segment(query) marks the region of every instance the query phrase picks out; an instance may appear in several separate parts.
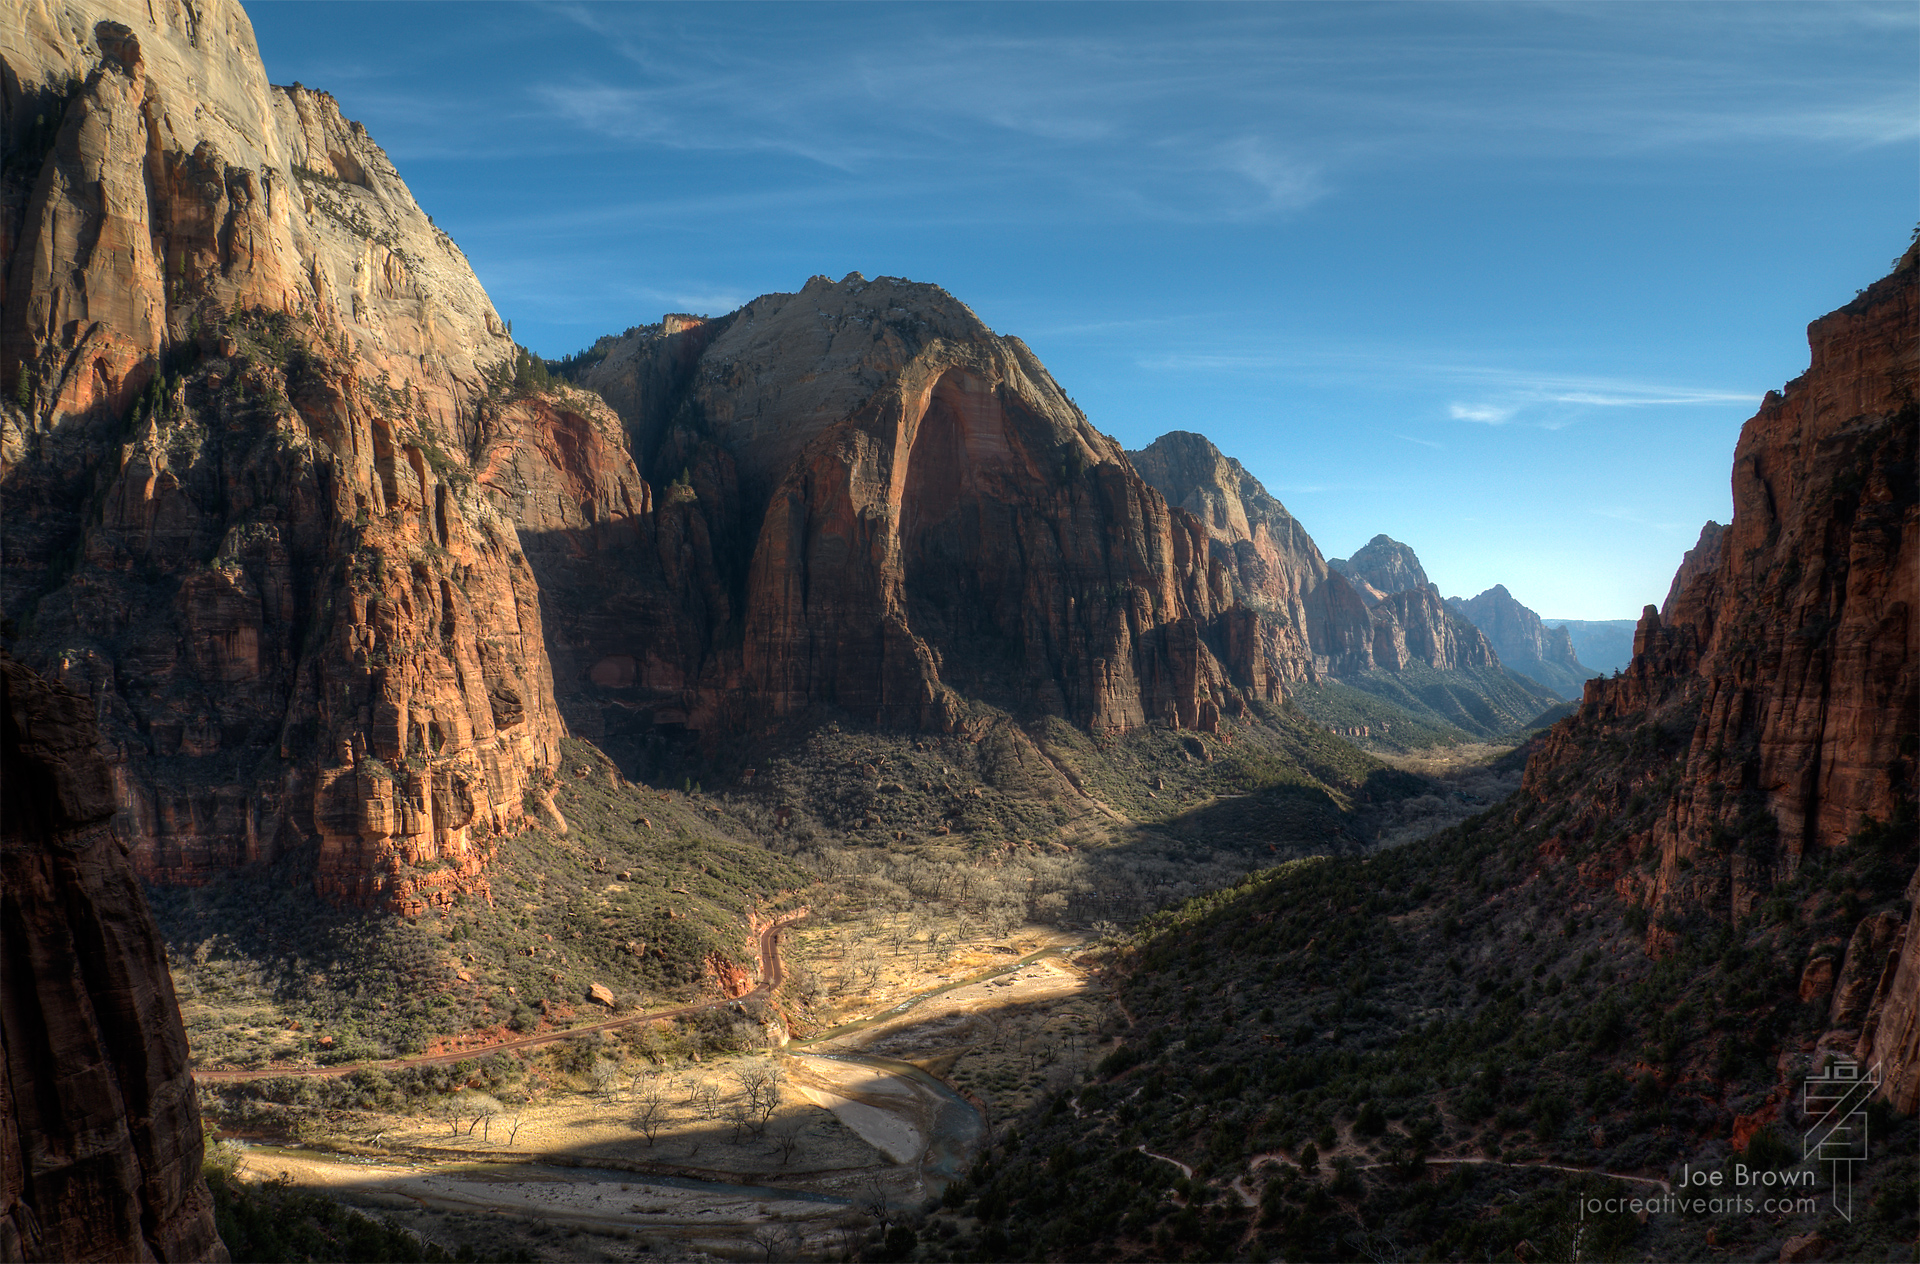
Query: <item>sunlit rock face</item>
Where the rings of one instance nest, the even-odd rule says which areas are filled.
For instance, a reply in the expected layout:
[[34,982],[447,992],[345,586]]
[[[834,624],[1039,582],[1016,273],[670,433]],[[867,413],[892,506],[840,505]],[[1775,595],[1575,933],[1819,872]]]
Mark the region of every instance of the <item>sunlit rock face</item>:
[[[1649,947],[1661,951],[1690,914],[1733,919],[1749,913],[1810,854],[1843,847],[1865,823],[1911,817],[1920,691],[1920,510],[1916,506],[1916,379],[1920,374],[1915,328],[1920,255],[1911,249],[1893,273],[1809,328],[1809,371],[1768,396],[1737,442],[1733,473],[1734,518],[1724,529],[1709,523],[1662,610],[1647,607],[1636,635],[1634,662],[1619,679],[1589,681],[1579,715],[1555,729],[1527,769],[1527,793],[1578,809],[1565,828],[1581,832],[1622,814],[1633,795],[1657,794],[1660,810],[1651,828],[1618,841],[1620,858],[1653,857],[1645,868],[1622,860],[1616,882],[1624,896],[1650,909]],[[1920,962],[1912,930],[1920,877],[1882,895],[1906,901],[1899,930],[1877,923],[1856,929],[1841,970],[1829,1045],[1883,1064],[1890,1100],[1910,1113],[1920,1101]],[[1620,775],[1592,776],[1605,744],[1654,733],[1656,727],[1685,738],[1676,769],[1626,762]]]
[[617,727],[733,734],[824,706],[894,725],[954,728],[974,697],[1107,730],[1157,723],[1204,728],[1275,686],[1257,615],[1237,609],[1198,523],[1149,488],[1017,340],[996,338],[965,306],[932,286],[820,279],[715,322],[676,318],[626,339],[591,382],[611,400],[531,374],[458,249],[419,209],[382,150],[322,92],[269,85],[239,5],[119,2],[88,8],[36,3],[0,33],[9,86],[0,213],[6,289],[0,307],[0,604],[14,651],[93,700],[134,867],[148,879],[188,883],[311,844],[322,895],[413,912],[463,893],[485,896],[489,841],[541,802],[570,715],[589,737]]
[[1452,612],[1425,575],[1412,549],[1381,534],[1351,559],[1325,560],[1310,535],[1252,475],[1201,435],[1175,431],[1128,455],[1145,479],[1172,503],[1192,513],[1206,531],[1215,562],[1225,570],[1235,601],[1259,613],[1265,654],[1278,679],[1308,681],[1354,675],[1376,669],[1398,670],[1414,662],[1440,670],[1493,666],[1498,660],[1485,636],[1470,622]]
[[318,844],[318,886],[325,895],[413,910],[462,890],[482,895],[488,838],[518,822],[528,796],[556,767],[563,727],[551,690],[537,584],[518,540],[521,514],[611,523],[646,512],[646,494],[605,404],[580,392],[507,391],[497,373],[516,349],[460,251],[422,212],[379,147],[326,93],[268,85],[245,13],[237,4],[115,1],[85,6],[33,2],[0,29],[7,84],[0,210],[0,408],[0,605],[16,653],[94,700],[134,866],[149,879],[190,882],[304,842]]
[[1154,723],[1208,729],[1249,694],[1270,696],[1274,674],[1251,611],[1240,608],[1201,523],[1150,488],[1111,439],[1096,432],[1021,341],[995,335],[963,304],[935,286],[855,274],[836,284],[818,276],[797,293],[765,296],[715,322],[679,317],[613,339],[584,379],[619,410],[657,497],[648,549],[632,554],[620,616],[602,607],[581,639],[580,677],[600,693],[581,696],[583,728],[642,707],[664,722],[715,733],[828,705],[886,725],[947,729],[963,724],[969,698],[1111,731]]

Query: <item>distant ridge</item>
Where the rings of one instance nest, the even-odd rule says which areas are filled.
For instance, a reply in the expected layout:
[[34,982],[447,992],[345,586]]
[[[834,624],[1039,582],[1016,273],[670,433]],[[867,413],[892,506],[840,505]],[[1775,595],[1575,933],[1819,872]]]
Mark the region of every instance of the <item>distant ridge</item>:
[[1559,619],[1542,616],[1542,622],[1549,627],[1564,627],[1568,632],[1576,655],[1581,662],[1597,673],[1609,675],[1625,668],[1631,660],[1636,619],[1596,620]]
[[1469,619],[1489,637],[1505,666],[1557,692],[1563,699],[1578,699],[1585,680],[1597,674],[1579,661],[1566,628],[1546,626],[1537,614],[1514,598],[1503,585],[1496,585],[1471,599],[1448,598],[1448,606]]
[[1377,741],[1385,731],[1394,746],[1469,736],[1488,740],[1526,729],[1532,718],[1563,700],[1558,692],[1507,669],[1487,636],[1466,617],[1449,609],[1410,546],[1379,534],[1349,559],[1326,560],[1300,523],[1240,464],[1200,434],[1175,430],[1126,455],[1145,480],[1175,508],[1197,517],[1238,601],[1260,612],[1265,651],[1292,700],[1319,722],[1345,734]]

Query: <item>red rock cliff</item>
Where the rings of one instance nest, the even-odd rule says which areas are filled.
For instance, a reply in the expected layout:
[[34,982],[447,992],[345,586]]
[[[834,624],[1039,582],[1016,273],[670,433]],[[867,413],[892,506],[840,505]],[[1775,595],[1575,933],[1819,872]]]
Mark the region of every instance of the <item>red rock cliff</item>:
[[[512,382],[517,351],[457,247],[423,215],[381,149],[322,92],[268,87],[244,11],[228,0],[193,7],[110,0],[84,30],[42,5],[0,28],[7,83],[7,169],[0,190],[6,285],[0,319],[0,529],[6,540],[0,599],[15,652],[91,698],[104,728],[134,866],[150,879],[191,882],[299,843],[318,844],[317,885],[325,895],[413,910],[461,889],[483,894],[487,838],[518,823],[529,794],[553,772],[564,727],[553,697],[537,583],[519,544],[519,519],[558,497],[570,513],[634,513],[617,494],[640,486],[605,405],[583,394],[544,396]],[[478,477],[505,447],[528,451],[510,494]],[[616,471],[606,495],[583,492],[570,473],[583,466]],[[600,441],[591,417],[615,435],[612,451],[581,453]]]
[[116,808],[112,777],[100,756],[90,702],[0,657],[0,939],[0,1260],[225,1260],[201,1169],[202,1135],[188,1052],[160,937],[112,823]]
[[624,596],[582,591],[588,611],[570,618],[578,675],[560,682],[563,697],[579,689],[582,728],[644,713],[656,722],[717,733],[829,705],[886,725],[949,727],[961,722],[969,697],[1064,716],[1094,728],[1211,727],[1249,691],[1268,693],[1268,668],[1199,522],[1147,486],[1112,440],[1094,430],[1023,343],[994,335],[965,306],[934,286],[852,275],[838,284],[816,277],[799,293],[764,296],[723,320],[631,330],[584,379],[619,406],[658,498],[638,546],[605,558]]
[[1410,548],[1381,535],[1349,561],[1327,561],[1303,527],[1251,474],[1202,435],[1175,430],[1127,456],[1149,484],[1175,505],[1192,513],[1207,535],[1213,557],[1227,574],[1233,599],[1257,614],[1268,668],[1275,679],[1309,681],[1350,676],[1377,669],[1396,671],[1416,662],[1444,671],[1493,666],[1499,661],[1486,637],[1468,620],[1454,615],[1429,582]]
[[[1892,274],[1808,329],[1813,360],[1807,372],[1767,398],[1743,430],[1734,455],[1732,524],[1703,532],[1662,612],[1648,606],[1636,634],[1634,662],[1618,680],[1589,680],[1579,714],[1555,729],[1527,769],[1525,790],[1542,802],[1570,802],[1569,830],[1591,830],[1627,816],[1632,796],[1657,796],[1654,822],[1617,843],[1621,855],[1654,857],[1650,870],[1622,866],[1619,889],[1653,913],[1648,946],[1656,951],[1694,915],[1735,919],[1749,912],[1811,852],[1844,847],[1864,822],[1911,819],[1920,697],[1920,514],[1916,498],[1918,254],[1911,249]],[[1876,999],[1855,1042],[1859,1014],[1847,1015],[1844,1044],[1885,1065],[1890,1099],[1910,1113],[1920,1101],[1920,958],[1911,929],[1919,882],[1905,891],[1905,925],[1898,935],[1855,934],[1869,960],[1844,965]],[[1629,764],[1619,777],[1590,777],[1600,749],[1656,739],[1663,731],[1681,743],[1672,766]]]

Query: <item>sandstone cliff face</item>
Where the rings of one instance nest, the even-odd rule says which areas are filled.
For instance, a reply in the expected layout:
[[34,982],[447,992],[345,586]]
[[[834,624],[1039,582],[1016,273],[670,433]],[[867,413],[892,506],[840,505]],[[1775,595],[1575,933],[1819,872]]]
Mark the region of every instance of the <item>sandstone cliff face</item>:
[[[1881,968],[1881,978],[1862,1021],[1862,1031],[1853,1048],[1854,1056],[1871,1067],[1877,1067],[1882,1075],[1882,1093],[1895,1109],[1910,1115],[1920,1112],[1920,925],[1920,874],[1908,889],[1908,914]],[[1870,974],[1875,961],[1870,957],[1862,972]]]
[[[969,697],[1064,716],[1099,730],[1155,723],[1209,728],[1248,691],[1269,694],[1267,662],[1197,519],[1168,505],[1068,400],[1024,343],[994,335],[962,304],[934,286],[852,275],[837,284],[817,276],[798,294],[766,295],[719,322],[672,321],[628,333],[582,379],[619,407],[658,498],[644,546],[619,559],[631,594],[581,639],[591,706],[610,724],[617,710],[644,710],[656,723],[719,732],[831,705],[883,724],[950,728],[962,722]],[[645,596],[663,588],[680,596],[665,604]]]
[[[476,476],[504,447],[536,454],[515,464],[525,488],[565,489],[568,513],[605,513],[639,482],[599,401],[548,402],[506,386],[515,348],[460,252],[421,212],[380,149],[326,94],[267,85],[244,11],[226,0],[196,6],[116,0],[86,10],[36,3],[0,31],[6,75],[5,285],[0,317],[0,530],[7,540],[0,594],[15,652],[94,699],[136,868],[150,879],[190,882],[296,843],[317,842],[322,893],[412,910],[463,889],[483,894],[486,838],[520,819],[528,793],[554,769],[563,725],[553,700],[536,581],[518,544],[519,511],[545,513]],[[565,472],[580,463],[625,466],[604,497],[578,494]],[[595,420],[613,432],[614,454],[576,450]]]
[[1398,671],[1416,662],[1442,671],[1497,667],[1499,661],[1483,634],[1449,610],[1407,546],[1380,535],[1351,561],[1326,561],[1300,524],[1236,461],[1223,455],[1204,435],[1173,431],[1142,450],[1127,454],[1146,481],[1175,505],[1193,514],[1207,534],[1213,559],[1226,573],[1234,599],[1255,613],[1269,673],[1278,679],[1310,681],[1353,676],[1377,669]]
[[1500,584],[1470,599],[1449,598],[1448,606],[1477,626],[1486,636],[1504,665],[1554,690],[1565,698],[1580,698],[1584,681],[1594,674],[1577,660],[1568,629],[1561,627],[1548,628],[1534,611],[1519,602]]
[[201,1169],[202,1134],[185,1039],[160,938],[112,824],[116,808],[112,777],[98,753],[91,703],[0,655],[0,857],[0,1221],[0,1260],[225,1260]]
[[[1662,612],[1647,607],[1636,635],[1634,660],[1621,679],[1588,681],[1579,715],[1555,729],[1527,769],[1526,790],[1543,801],[1581,783],[1603,743],[1663,729],[1684,743],[1666,784],[1655,784],[1664,769],[1638,765],[1621,778],[1584,781],[1568,831],[1581,831],[1624,813],[1630,795],[1658,792],[1656,820],[1618,845],[1629,856],[1653,848],[1653,871],[1626,868],[1617,879],[1622,893],[1653,912],[1648,946],[1658,952],[1691,914],[1733,919],[1748,913],[1813,852],[1841,848],[1869,820],[1911,819],[1920,679],[1920,623],[1912,606],[1920,586],[1920,510],[1916,506],[1916,303],[1920,256],[1910,250],[1897,269],[1854,302],[1810,325],[1811,368],[1765,402],[1744,428],[1733,459],[1734,519],[1723,531],[1709,525]],[[1858,992],[1836,1001],[1836,1023],[1866,1028],[1856,1047],[1885,1066],[1892,1100],[1913,1110],[1920,1057],[1913,1014],[1920,999],[1920,961],[1912,947],[1913,887],[1905,892],[1905,947],[1889,950],[1885,927],[1853,935],[1869,960],[1842,969],[1879,980],[1864,1018],[1857,1012]]]
[[1661,609],[1662,620],[1672,620],[1676,606],[1700,578],[1716,570],[1720,562],[1721,547],[1726,528],[1709,520],[1704,526],[1695,547],[1684,554],[1681,566],[1677,570]]
[[1371,665],[1395,671],[1415,660],[1440,670],[1495,667],[1500,661],[1487,637],[1467,619],[1453,611],[1427,577],[1412,548],[1381,533],[1350,558],[1329,561],[1329,568],[1349,581],[1369,611],[1372,629]]
[[1310,680],[1316,673],[1315,656],[1346,661],[1369,650],[1371,637],[1363,603],[1344,581],[1332,575],[1314,542],[1297,520],[1236,460],[1226,456],[1202,435],[1176,430],[1158,438],[1145,449],[1125,454],[1146,481],[1172,504],[1193,515],[1207,535],[1211,554],[1228,572],[1236,599],[1257,614],[1270,669],[1280,680]]

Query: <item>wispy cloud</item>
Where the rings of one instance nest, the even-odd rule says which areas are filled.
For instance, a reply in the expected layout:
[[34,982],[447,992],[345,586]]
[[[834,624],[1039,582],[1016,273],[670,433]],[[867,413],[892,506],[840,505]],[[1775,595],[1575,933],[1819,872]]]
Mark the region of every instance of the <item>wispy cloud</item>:
[[1281,211],[1301,209],[1325,196],[1327,188],[1317,168],[1276,151],[1271,142],[1262,137],[1244,136],[1228,142],[1218,149],[1221,166],[1243,178],[1259,192],[1260,199],[1256,209],[1260,211]]
[[1438,450],[1444,450],[1444,445],[1436,441],[1396,433],[1392,436],[1407,442]]
[[1411,390],[1482,388],[1480,399],[1455,399],[1444,406],[1450,419],[1496,426],[1526,418],[1523,414],[1543,406],[1622,408],[1737,404],[1756,407],[1761,396],[1750,391],[1538,371],[1460,359],[1428,358],[1391,348],[1319,346],[1304,341],[1283,349],[1191,352],[1167,351],[1135,360],[1137,367],[1164,373],[1243,373],[1335,381]]
[[1739,141],[1880,147],[1920,137],[1909,69],[1825,73],[1797,52],[1916,30],[1899,6],[1781,16],[1760,5],[1655,11],[1604,6],[1540,6],[1531,10],[1407,9],[1388,35],[1295,7],[1191,11],[1172,23],[1161,10],[1117,10],[1095,28],[1047,21],[977,23],[955,9],[866,10],[857,25],[809,8],[743,10],[722,8],[681,12],[668,22],[652,7],[566,5],[548,10],[576,24],[631,71],[530,84],[527,97],[553,121],[623,146],[786,155],[834,170],[867,174],[932,166],[973,183],[1017,175],[1120,215],[1234,220],[1291,214],[1327,196],[1357,169],[1477,157],[1700,149]]
[[637,300],[663,305],[662,309],[681,312],[716,315],[732,311],[744,305],[754,296],[741,291],[720,289],[665,288],[639,287],[630,291]]
[[1553,402],[1591,405],[1601,407],[1639,407],[1731,403],[1758,403],[1758,397],[1749,393],[1703,390],[1662,393],[1662,387],[1642,388],[1638,394],[1612,394],[1578,391],[1542,396]]
[[1756,406],[1760,396],[1747,392],[1552,375],[1459,366],[1437,366],[1441,375],[1475,379],[1485,384],[1503,386],[1494,398],[1471,403],[1453,402],[1446,409],[1451,419],[1495,426],[1518,424],[1554,431],[1574,425],[1585,410],[1739,404],[1744,407]]

